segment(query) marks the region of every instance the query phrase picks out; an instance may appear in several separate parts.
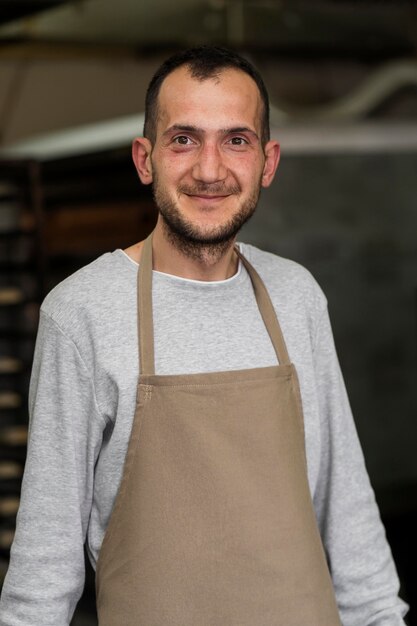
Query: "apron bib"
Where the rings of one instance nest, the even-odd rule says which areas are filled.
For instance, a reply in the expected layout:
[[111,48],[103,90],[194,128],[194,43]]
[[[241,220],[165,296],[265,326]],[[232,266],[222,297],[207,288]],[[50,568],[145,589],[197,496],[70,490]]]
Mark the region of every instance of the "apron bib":
[[145,242],[138,274],[139,376],[136,409],[121,484],[97,562],[96,585],[99,626],[341,626],[331,581],[310,495],[307,475],[302,408],[296,370],[290,362],[277,317],[264,284],[250,263],[238,252],[250,276],[259,308],[277,355],[279,365],[254,369],[186,375],[155,375],[152,306],[152,234]]

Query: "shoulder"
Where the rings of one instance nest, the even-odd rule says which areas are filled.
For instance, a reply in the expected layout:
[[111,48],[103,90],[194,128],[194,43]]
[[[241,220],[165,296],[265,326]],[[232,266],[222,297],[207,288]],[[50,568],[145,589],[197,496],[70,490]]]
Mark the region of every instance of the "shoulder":
[[120,251],[106,253],[69,276],[50,291],[41,305],[41,312],[49,317],[65,332],[73,330],[83,321],[96,311],[105,311],[114,300],[115,292],[119,291],[122,299],[124,290],[131,289],[131,282],[134,275],[132,268],[121,262]]
[[321,288],[309,270],[300,264],[292,260],[280,256],[270,252],[264,251],[250,244],[241,243],[240,248],[243,254],[254,267],[260,275],[272,297],[275,295],[290,301],[303,301],[306,305],[310,304],[313,308],[323,310],[327,305],[327,300]]
[[289,349],[292,353],[295,361],[300,350],[305,350],[308,345],[313,346],[323,315],[327,309],[327,300],[322,290],[308,269],[296,262],[247,244],[241,244],[240,247],[243,254],[259,274],[265,285],[277,314]]

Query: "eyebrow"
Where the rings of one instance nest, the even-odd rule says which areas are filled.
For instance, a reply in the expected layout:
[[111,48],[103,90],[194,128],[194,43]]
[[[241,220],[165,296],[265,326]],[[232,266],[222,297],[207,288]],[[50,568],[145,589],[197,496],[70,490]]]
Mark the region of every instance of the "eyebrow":
[[[164,130],[163,136],[166,136],[175,131],[191,132],[199,134],[205,134],[204,129],[191,125],[174,124],[165,131]],[[258,134],[252,129],[248,127],[240,126],[242,127],[234,127],[222,129],[221,128],[218,132],[223,135],[238,133],[248,133],[252,135],[257,139],[259,139]]]

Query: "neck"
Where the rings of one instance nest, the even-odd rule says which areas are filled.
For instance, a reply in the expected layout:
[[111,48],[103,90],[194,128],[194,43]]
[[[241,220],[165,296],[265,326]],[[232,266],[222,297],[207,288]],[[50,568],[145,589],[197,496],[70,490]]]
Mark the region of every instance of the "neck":
[[[153,233],[153,269],[158,271],[188,279],[207,281],[216,281],[228,279],[237,272],[238,264],[238,258],[234,250],[235,237],[224,244],[196,246],[192,245],[188,248],[182,241],[181,246],[177,245],[175,238],[164,226],[159,220]],[[139,263],[143,245],[143,241],[126,250],[126,253]]]

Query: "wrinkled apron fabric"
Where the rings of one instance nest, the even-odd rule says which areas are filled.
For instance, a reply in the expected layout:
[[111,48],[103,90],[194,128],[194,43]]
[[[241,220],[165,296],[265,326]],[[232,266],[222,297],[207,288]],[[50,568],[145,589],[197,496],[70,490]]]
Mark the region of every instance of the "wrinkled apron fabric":
[[277,355],[279,365],[254,369],[186,375],[155,375],[152,306],[152,239],[150,235],[145,244],[138,274],[139,375],[136,410],[121,484],[98,559],[96,585],[99,626],[341,626],[334,594],[308,486],[301,400],[295,368],[290,362],[277,318],[264,284],[252,266],[239,254],[251,278],[259,308]]

